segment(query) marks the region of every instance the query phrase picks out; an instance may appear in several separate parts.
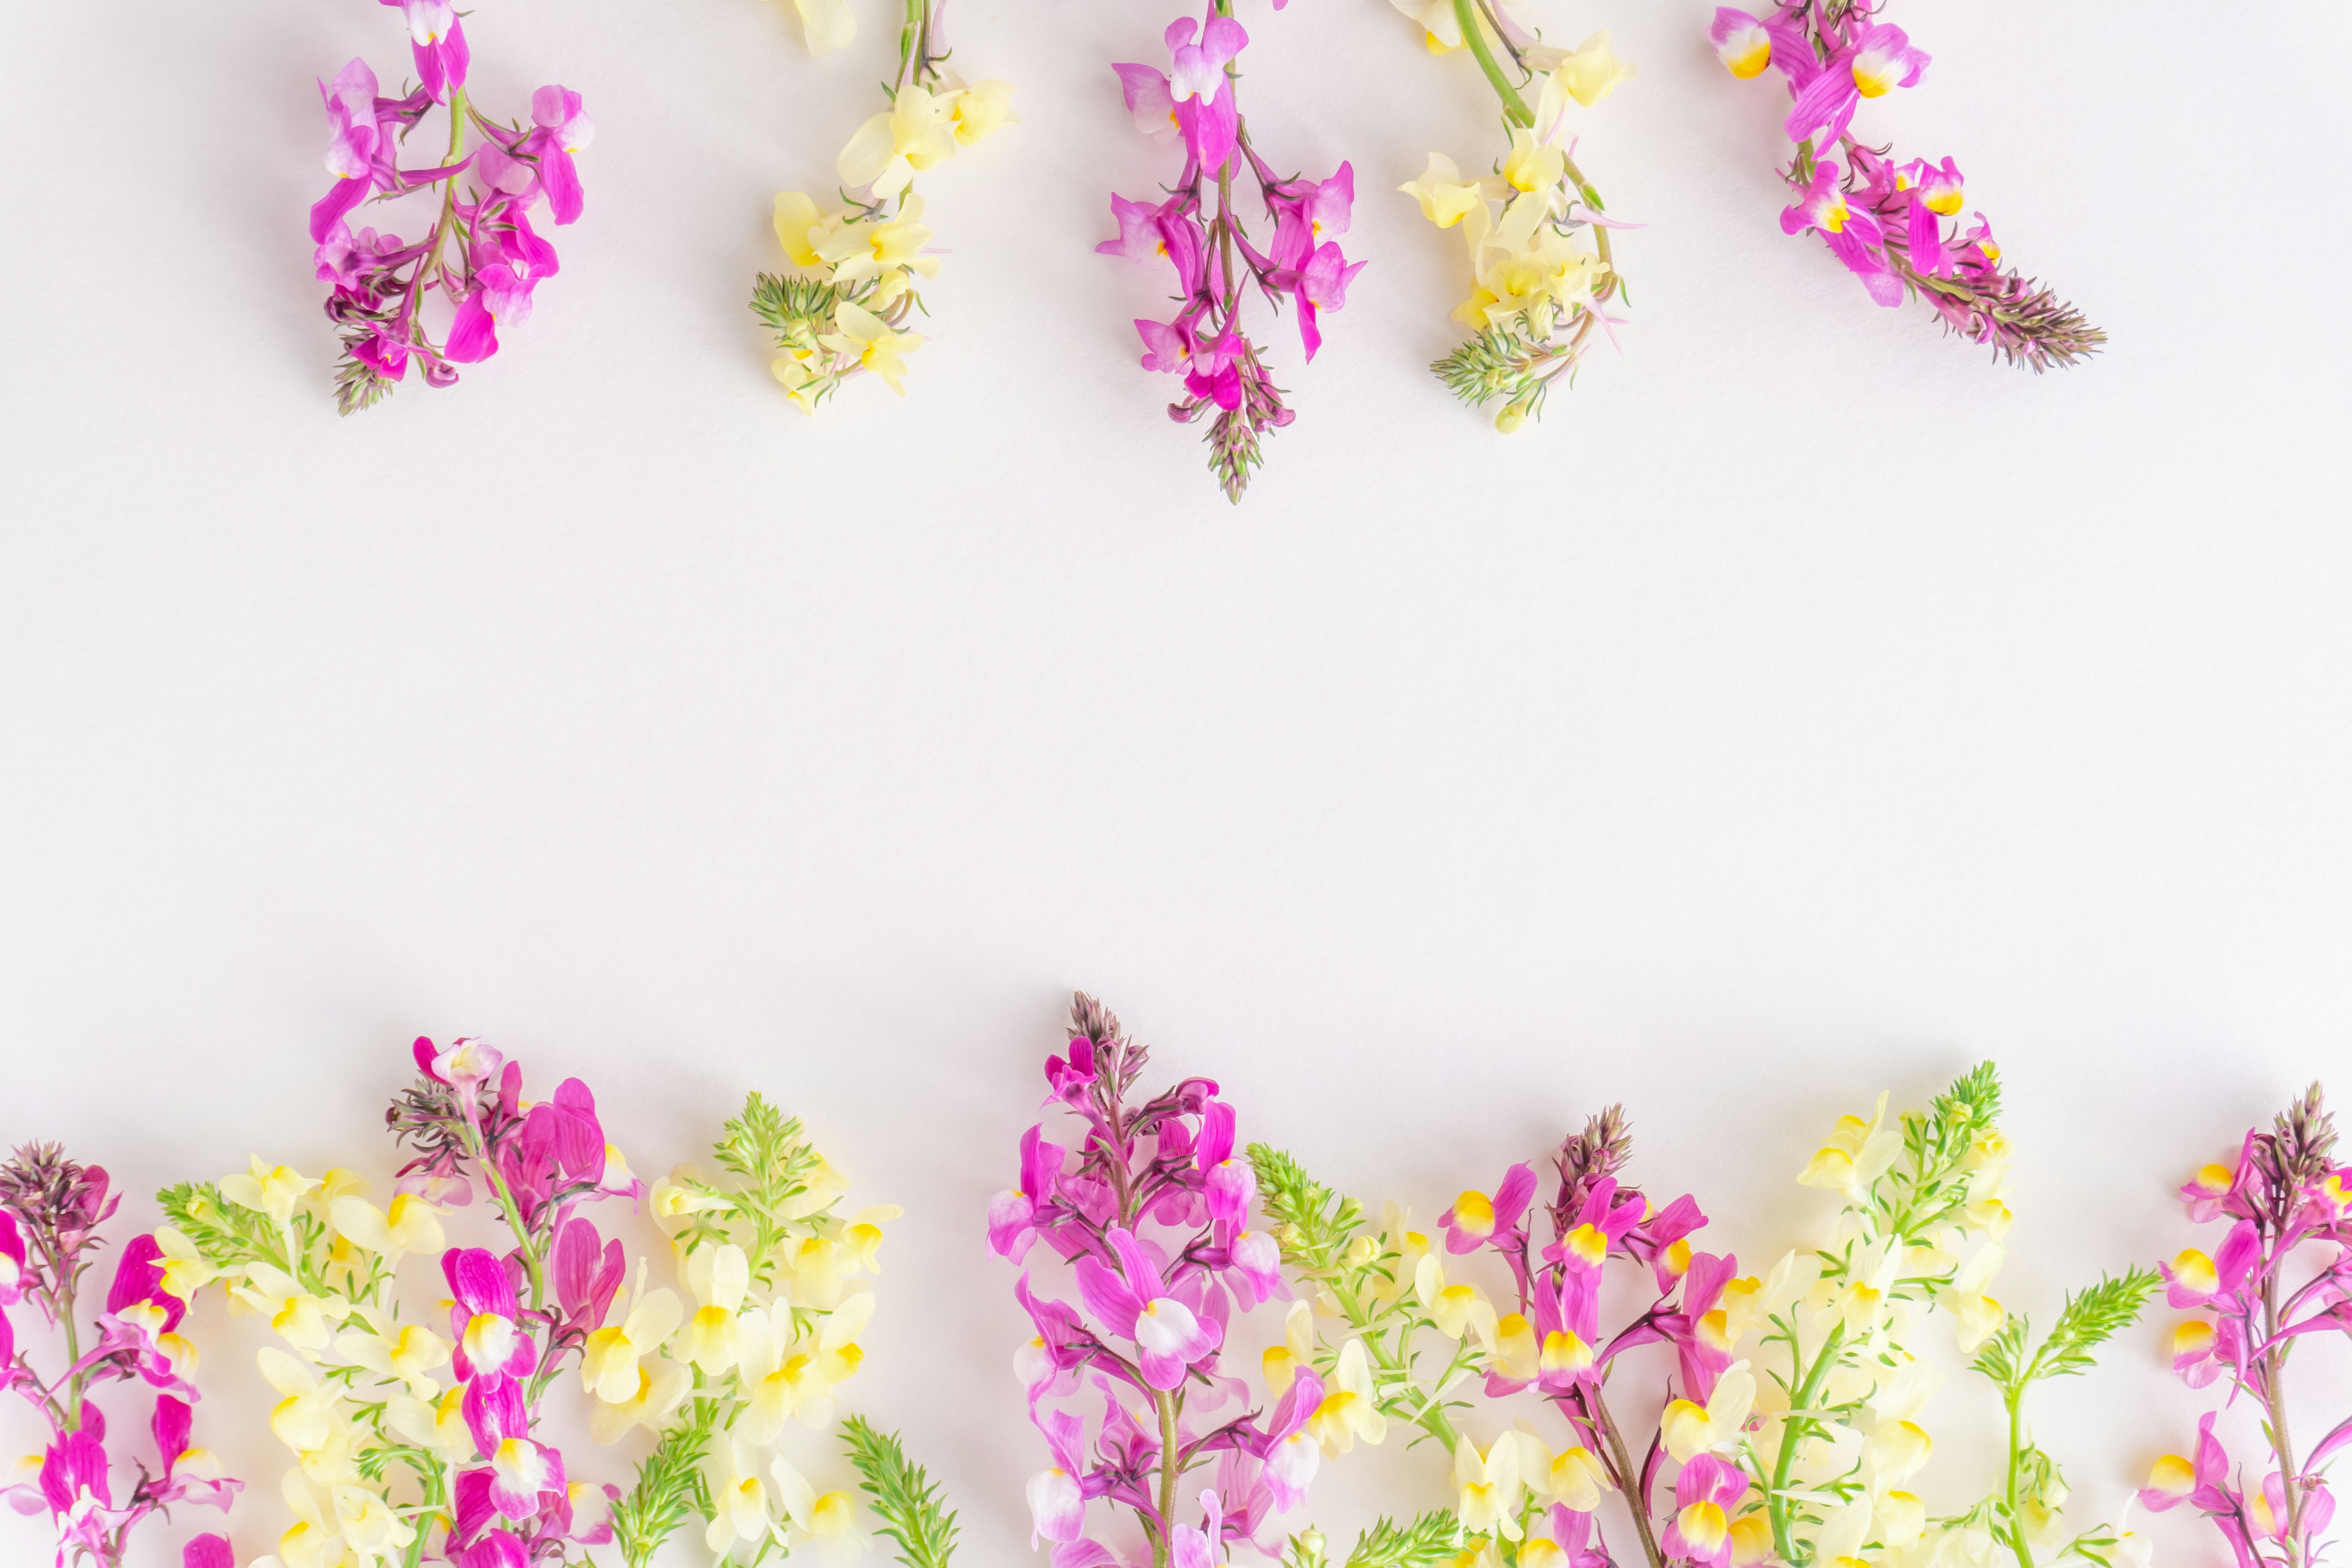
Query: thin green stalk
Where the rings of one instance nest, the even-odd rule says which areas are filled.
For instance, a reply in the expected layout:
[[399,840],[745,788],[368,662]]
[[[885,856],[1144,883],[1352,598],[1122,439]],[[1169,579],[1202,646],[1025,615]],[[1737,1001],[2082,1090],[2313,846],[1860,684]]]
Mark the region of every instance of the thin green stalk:
[[1532,127],[1534,121],[1533,113],[1496,58],[1486,39],[1475,9],[1475,0],[1454,0],[1454,6],[1462,36],[1502,102],[1506,119],[1516,125]]
[[1591,1388],[1591,1404],[1599,1426],[1606,1438],[1613,1461],[1621,1472],[1622,1483],[1643,1550],[1652,1568],[1664,1568],[1666,1558],[1655,1537],[1653,1524],[1648,1515],[1647,1500],[1641,1488],[1639,1471],[1633,1468],[1627,1447],[1596,1382]]
[[2010,1519],[2012,1549],[2021,1568],[2036,1568],[2030,1546],[2026,1541],[2023,1518],[2020,1510],[2019,1491],[2023,1384],[2005,1391],[2008,1423],[2008,1445],[2005,1483],[2005,1499]]
[[1178,1461],[1178,1432],[1175,1395],[1161,1390],[1154,1394],[1160,1420],[1161,1444],[1160,1460],[1160,1471],[1158,1499],[1160,1524],[1153,1540],[1153,1558],[1155,1568],[1166,1568],[1170,1559],[1176,1487],[1181,1472]]
[[2264,1282],[2265,1404],[2279,1468],[2286,1518],[2285,1550],[2288,1568],[2302,1568],[2300,1524],[2305,1498],[2294,1456],[2282,1380],[2286,1349],[2278,1340],[2277,1270],[2271,1269]]
[[[1795,1563],[1785,1492],[1798,1447],[1810,1433],[1795,1429],[1796,1420],[1811,1421],[1811,1417],[1786,1416],[1768,1498],[1776,1550],[1782,1562]],[[1813,1406],[1843,1338],[1843,1323],[1832,1327],[1812,1366],[1790,1397],[1791,1411],[1809,1410]],[[1790,1337],[1792,1361],[1800,1361],[1793,1329]]]

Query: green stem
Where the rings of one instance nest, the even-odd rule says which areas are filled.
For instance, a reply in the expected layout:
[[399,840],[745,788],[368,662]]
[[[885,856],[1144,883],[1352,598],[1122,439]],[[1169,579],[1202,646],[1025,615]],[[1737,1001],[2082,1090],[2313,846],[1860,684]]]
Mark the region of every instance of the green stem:
[[[1785,1493],[1797,1450],[1811,1434],[1811,1416],[1786,1416],[1767,1500],[1777,1550],[1783,1563],[1797,1563],[1790,1531],[1790,1521]],[[1813,1364],[1791,1396],[1791,1410],[1811,1410],[1835,1360],[1835,1353],[1843,1340],[1843,1321],[1832,1327]],[[1793,1330],[1790,1337],[1792,1365],[1801,1363]]]
[[1475,0],[1453,0],[1455,16],[1465,41],[1500,99],[1507,121],[1520,126],[1532,127],[1534,114],[1496,59],[1486,39],[1475,7]]
[[2005,1501],[2010,1519],[2012,1549],[2021,1568],[2036,1568],[2025,1534],[2024,1521],[2020,1508],[2019,1490],[2021,1447],[2021,1402],[2024,1387],[2021,1383],[2005,1391],[2008,1422],[2008,1445],[2005,1483]]
[[1335,1286],[1333,1291],[1349,1325],[1359,1331],[1375,1367],[1407,1384],[1417,1397],[1421,1409],[1410,1419],[1443,1445],[1450,1456],[1460,1441],[1435,1394],[1420,1386],[1398,1354],[1386,1347],[1381,1336],[1369,1331],[1375,1315],[1367,1312],[1354,1292]]
[[1181,1468],[1177,1464],[1178,1433],[1175,1397],[1164,1391],[1154,1394],[1160,1430],[1160,1480],[1158,1497],[1160,1524],[1153,1540],[1153,1568],[1167,1568],[1170,1559],[1176,1489]]
[[2288,1424],[2288,1413],[2283,1392],[2283,1375],[2285,1352],[2277,1337],[2279,1312],[2277,1299],[2277,1269],[2272,1268],[2264,1282],[2264,1398],[2274,1451],[2278,1458],[2286,1524],[2284,1545],[2288,1568],[2301,1568],[2303,1557],[2300,1530],[2305,1494],[2299,1480]]

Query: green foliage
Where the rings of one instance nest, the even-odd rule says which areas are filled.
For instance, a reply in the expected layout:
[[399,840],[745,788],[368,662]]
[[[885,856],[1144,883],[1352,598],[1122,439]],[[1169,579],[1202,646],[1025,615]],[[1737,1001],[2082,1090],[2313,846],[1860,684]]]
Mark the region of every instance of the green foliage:
[[[1384,1515],[1361,1533],[1345,1561],[1345,1568],[1436,1568],[1460,1555],[1466,1545],[1460,1520],[1449,1510],[1431,1510],[1401,1526]],[[1319,1531],[1309,1531],[1291,1538],[1281,1557],[1286,1568],[1328,1568],[1328,1542]]]
[[808,1141],[799,1119],[787,1116],[757,1091],[751,1092],[740,1113],[725,1124],[723,1135],[713,1146],[714,1161],[738,1180],[730,1187],[699,1181],[684,1182],[709,1205],[693,1215],[679,1237],[688,1249],[733,1240],[743,1247],[758,1285],[772,1289],[783,1242],[812,1230],[804,1221],[828,1205],[831,1194],[819,1194],[812,1209],[813,1179],[823,1166],[822,1156]]
[[1449,356],[1432,364],[1433,373],[1460,399],[1474,407],[1499,398],[1522,417],[1539,417],[1557,365],[1569,353],[1563,348],[1530,336],[1520,321],[1486,328],[1470,337]]
[[276,1258],[279,1250],[268,1216],[227,1202],[215,1184],[181,1183],[160,1191],[157,1202],[173,1225],[194,1244],[205,1261],[217,1268],[236,1268],[256,1258]]
[[944,1508],[942,1495],[922,1468],[908,1460],[898,1436],[877,1430],[863,1417],[852,1415],[844,1422],[843,1436],[849,1458],[862,1478],[861,1486],[881,1522],[881,1533],[897,1542],[898,1559],[909,1568],[947,1568],[958,1535],[955,1512]]
[[2030,1331],[2028,1320],[2012,1314],[1979,1351],[1972,1366],[2012,1394],[2036,1380],[2086,1373],[2095,1363],[2096,1348],[2136,1321],[2161,1280],[2158,1272],[2135,1266],[2120,1277],[2111,1277],[2067,1297],[2054,1326],[2030,1357],[2025,1353]]
[[690,1419],[667,1432],[639,1467],[636,1482],[614,1508],[611,1518],[616,1542],[629,1568],[642,1568],[689,1517],[709,1517],[711,1509],[701,1468],[712,1440],[717,1407],[711,1401],[696,1401]]
[[1286,1264],[1318,1277],[1338,1273],[1344,1253],[1363,1226],[1360,1205],[1312,1178],[1290,1154],[1262,1142],[1250,1145],[1247,1153],[1258,1184],[1260,1206],[1274,1222],[1274,1232]]

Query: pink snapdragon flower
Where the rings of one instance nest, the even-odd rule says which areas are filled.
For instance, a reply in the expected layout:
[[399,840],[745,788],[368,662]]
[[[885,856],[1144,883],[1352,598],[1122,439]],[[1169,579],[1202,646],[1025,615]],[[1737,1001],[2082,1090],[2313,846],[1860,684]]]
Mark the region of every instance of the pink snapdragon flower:
[[1892,308],[1915,296],[1932,305],[1949,329],[2035,370],[2073,363],[2098,350],[2105,337],[2047,289],[2001,267],[1987,225],[1966,236],[1944,228],[1963,205],[1959,171],[1951,158],[1899,164],[1853,135],[1851,122],[1863,101],[1920,82],[1930,59],[1899,26],[1877,17],[1882,0],[1787,0],[1767,18],[1727,5],[1715,11],[1708,36],[1718,58],[1735,78],[1751,79],[1777,69],[1792,98],[1781,129],[1796,148],[1782,174],[1799,198],[1781,215],[1784,234],[1818,233],[1878,304]]
[[[1297,1505],[1320,1460],[1307,1424],[1324,1396],[1321,1380],[1302,1369],[1267,1412],[1249,1406],[1247,1386],[1219,1363],[1233,1321],[1280,1288],[1278,1247],[1269,1258],[1248,1224],[1256,1182],[1237,1156],[1237,1120],[1212,1080],[1187,1078],[1145,1100],[1129,1095],[1149,1056],[1096,1003],[1078,998],[1067,1053],[1046,1063],[1047,1100],[1084,1120],[1083,1136],[1063,1144],[1033,1126],[1021,1138],[1020,1184],[992,1200],[986,1223],[992,1250],[1018,1261],[1040,1241],[1070,1263],[1075,1301],[1046,1293],[1027,1272],[1014,1290],[1035,1331],[1013,1362],[1050,1461],[1026,1485],[1034,1541],[1051,1542],[1054,1568],[1110,1568],[1121,1559],[1087,1530],[1095,1501],[1134,1514],[1173,1543],[1177,1526],[1199,1538],[1183,1551],[1223,1563],[1233,1542],[1273,1540],[1272,1514]],[[1174,1497],[1182,1515],[1162,1520],[1161,1497]],[[1213,1464],[1213,1487],[1190,1478]]]
[[[428,384],[447,385],[458,380],[458,365],[483,362],[500,348],[498,327],[517,328],[529,318],[536,283],[559,270],[553,249],[532,231],[526,214],[543,199],[558,226],[577,221],[585,205],[576,156],[593,136],[580,94],[557,84],[534,93],[530,131],[508,129],[478,112],[464,92],[469,49],[450,0],[383,0],[404,12],[423,86],[404,100],[383,99],[374,71],[356,58],[320,89],[331,127],[326,163],[335,183],[310,211],[316,276],[332,287],[325,309],[342,342],[337,405],[345,415],[373,405],[404,377],[411,357],[420,360]],[[399,199],[445,184],[430,229],[415,245],[370,227],[354,234],[347,219],[364,201]],[[454,122],[449,160],[436,168],[402,169],[394,162],[398,146],[438,103]],[[484,1078],[458,1041],[442,1069],[419,1058],[425,1071],[451,1085]],[[444,342],[435,342],[424,312],[437,295],[455,311]]]
[[1715,1568],[1727,1568],[1731,1552],[1730,1521],[1734,1508],[1748,1488],[1748,1479],[1736,1466],[1712,1453],[1702,1453],[1685,1465],[1675,1479],[1675,1495],[1678,1508],[1659,1542],[1667,1556]]
[[451,90],[464,87],[470,57],[461,25],[451,0],[382,0],[383,4],[402,9],[406,21],[419,78],[435,102],[446,102]]
[[[0,1500],[25,1515],[47,1514],[58,1543],[57,1568],[69,1560],[121,1568],[140,1527],[177,1502],[229,1508],[241,1483],[219,1477],[209,1457],[191,1447],[195,1352],[177,1333],[186,1304],[163,1289],[158,1247],[152,1235],[134,1236],[121,1249],[101,1309],[90,1322],[80,1294],[120,1201],[104,1169],[70,1161],[54,1145],[33,1144],[0,1163],[0,1390],[23,1396],[50,1433],[31,1479],[0,1489]],[[142,1393],[142,1384],[156,1392],[148,1426],[156,1448],[154,1459],[130,1456],[125,1438],[110,1438],[105,1401]],[[47,1324],[82,1348],[77,1357],[59,1352],[54,1372],[37,1366],[34,1348],[21,1342],[17,1321],[29,1297]],[[117,1457],[136,1466],[137,1479],[120,1489],[112,1468]]]
[[[1155,205],[1112,196],[1118,237],[1097,244],[1097,252],[1146,263],[1165,258],[1176,269],[1182,304],[1171,320],[1138,319],[1144,368],[1184,376],[1184,398],[1169,405],[1171,419],[1187,424],[1214,410],[1210,426],[1211,465],[1230,500],[1238,500],[1262,456],[1262,437],[1294,418],[1240,319],[1247,282],[1277,309],[1286,300],[1297,311],[1306,356],[1310,362],[1323,342],[1319,316],[1344,305],[1349,284],[1363,263],[1348,261],[1333,237],[1346,230],[1353,201],[1353,174],[1348,163],[1323,181],[1279,177],[1249,143],[1235,96],[1234,65],[1249,39],[1239,22],[1213,11],[1203,19],[1180,17],[1165,30],[1170,70],[1138,63],[1115,65],[1128,109],[1139,131],[1157,140],[1180,137],[1187,156],[1171,195]],[[1254,180],[1274,232],[1263,244],[1254,243],[1233,195],[1242,166]]]
[[2256,1407],[2270,1465],[2259,1486],[2249,1486],[2215,1429],[2216,1411],[2201,1416],[2192,1458],[2171,1455],[2158,1460],[2139,1500],[2159,1512],[2187,1500],[2213,1520],[2242,1568],[2284,1568],[2322,1560],[2336,1503],[2325,1472],[2330,1460],[2352,1445],[2352,1414],[2337,1410],[2307,1452],[2287,1447],[2286,1433],[2310,1431],[2309,1412],[2290,1412],[2286,1379],[2291,1354],[2315,1334],[2352,1335],[2352,1171],[2335,1163],[2336,1132],[2316,1084],[2268,1130],[2248,1131],[2234,1165],[2207,1164],[2179,1190],[2192,1221],[2230,1226],[2214,1252],[2186,1248],[2162,1268],[2169,1304],[2200,1311],[2176,1326],[2173,1342],[2174,1370],[2193,1388],[2226,1382],[2229,1403],[2244,1394]]

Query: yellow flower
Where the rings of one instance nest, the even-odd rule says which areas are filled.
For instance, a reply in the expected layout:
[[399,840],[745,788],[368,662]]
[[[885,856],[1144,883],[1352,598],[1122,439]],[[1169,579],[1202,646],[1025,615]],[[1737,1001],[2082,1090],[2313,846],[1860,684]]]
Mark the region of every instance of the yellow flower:
[[1512,147],[1504,163],[1504,179],[1520,193],[1547,190],[1559,182],[1564,173],[1565,156],[1560,147],[1538,141],[1533,132],[1522,126],[1512,131]]
[[436,1398],[440,1391],[430,1373],[451,1359],[449,1343],[421,1324],[410,1323],[394,1331],[388,1321],[372,1321],[368,1331],[346,1333],[336,1341],[336,1352],[349,1363],[375,1373],[382,1379],[401,1381],[419,1400]]
[[438,1254],[446,1248],[446,1239],[435,1208],[420,1197],[404,1193],[394,1195],[389,1211],[380,1210],[362,1197],[349,1195],[334,1197],[329,1205],[329,1218],[337,1234],[354,1246],[383,1256],[395,1264],[403,1254]]
[[761,1542],[770,1532],[766,1490],[752,1447],[740,1437],[734,1437],[706,1463],[706,1482],[713,1513],[706,1531],[706,1543],[712,1552],[727,1555],[737,1542]]
[[795,0],[795,5],[803,24],[806,44],[812,54],[821,57],[847,45],[856,36],[855,19],[845,0]]
[[1621,83],[1637,76],[1635,68],[1618,59],[1609,48],[1610,32],[1603,30],[1588,37],[1576,51],[1568,56],[1552,74],[1566,92],[1583,107],[1591,107],[1609,95]]
[[1757,1384],[1754,1375],[1746,1370],[1745,1363],[1736,1363],[1719,1377],[1705,1406],[1687,1399],[1676,1399],[1667,1405],[1662,1416],[1661,1431],[1668,1451],[1678,1461],[1686,1462],[1701,1452],[1729,1447],[1738,1441],[1755,1401]]
[[904,268],[934,278],[940,269],[939,258],[921,254],[933,231],[919,220],[924,207],[920,197],[910,194],[893,218],[845,225],[814,247],[816,256],[833,266],[835,281],[846,286],[883,276],[886,272]]
[[616,1442],[636,1425],[657,1432],[688,1391],[689,1378],[686,1369],[658,1359],[650,1364],[638,1364],[635,1392],[624,1400],[608,1403],[600,1399],[590,1414],[591,1436],[599,1444],[608,1445]]
[[[877,374],[894,391],[903,395],[902,378],[907,367],[902,354],[919,347],[924,339],[919,334],[898,332],[880,318],[846,300],[835,306],[835,331],[821,339],[824,345],[856,360],[861,367]],[[818,1248],[831,1249],[834,1244],[813,1238],[802,1246],[802,1266],[794,1269],[794,1299],[803,1299],[802,1280],[805,1278],[817,1284],[833,1267],[830,1257],[811,1257]]]
[[1494,1308],[1475,1285],[1455,1284],[1438,1290],[1431,1305],[1432,1320],[1440,1331],[1459,1342],[1466,1331],[1475,1335],[1482,1348],[1490,1353],[1496,1349],[1497,1320]]
[[1307,1429],[1329,1458],[1350,1451],[1360,1436],[1369,1445],[1377,1446],[1385,1436],[1386,1416],[1379,1410],[1365,1345],[1361,1339],[1351,1337],[1341,1350],[1319,1405],[1309,1418]]
[[812,1540],[821,1553],[835,1560],[851,1554],[863,1548],[856,1532],[856,1501],[847,1491],[836,1489],[819,1494],[803,1474],[780,1456],[770,1468],[779,1501],[791,1523]]
[[1901,1131],[1885,1126],[1888,1094],[1882,1092],[1868,1121],[1851,1115],[1842,1117],[1823,1147],[1818,1150],[1797,1178],[1801,1184],[1841,1193],[1851,1204],[1885,1173],[1901,1149]]
[[1271,1398],[1278,1399],[1289,1389],[1299,1370],[1311,1367],[1314,1342],[1311,1310],[1305,1300],[1294,1300],[1286,1316],[1286,1342],[1268,1348],[1262,1355],[1262,1371]]
[[1005,126],[1020,122],[1009,107],[1013,84],[999,79],[989,79],[972,85],[956,95],[952,114],[955,140],[968,146]]
[[1485,198],[1477,183],[1464,181],[1456,165],[1446,154],[1432,152],[1426,170],[1419,179],[1399,187],[1402,192],[1415,197],[1425,217],[1442,228],[1452,227],[1475,207],[1485,205]]
[[642,1357],[656,1352],[677,1329],[684,1310],[676,1294],[665,1287],[645,1291],[641,1276],[638,1292],[620,1325],[602,1327],[590,1334],[583,1348],[581,1364],[583,1388],[606,1404],[623,1404],[641,1394],[644,1384],[639,1363]]
[[876,198],[887,198],[905,189],[915,174],[952,157],[958,144],[952,121],[954,106],[951,97],[934,94],[919,85],[909,84],[898,90],[891,109],[869,118],[855,135],[836,162],[842,181],[854,189],[867,189]]
[[272,1265],[257,1261],[246,1265],[244,1283],[230,1287],[229,1296],[236,1304],[268,1316],[272,1329],[296,1347],[308,1351],[323,1350],[331,1337],[333,1325],[339,1325],[350,1314],[350,1303],[340,1296],[319,1297],[310,1293],[289,1275]]
[[681,1358],[709,1376],[721,1375],[736,1367],[747,1341],[741,1309],[751,1283],[748,1262],[741,1247],[732,1243],[696,1249],[688,1259],[686,1275],[698,1307],[678,1335],[677,1352]]
[[225,1176],[218,1184],[224,1197],[247,1209],[266,1214],[280,1226],[287,1225],[298,1202],[320,1184],[316,1179],[308,1178],[286,1165],[265,1166],[257,1155],[251,1159],[249,1172]]
[[1498,1437],[1483,1455],[1473,1442],[1465,1438],[1456,1447],[1454,1478],[1458,1492],[1457,1511],[1465,1532],[1499,1531],[1504,1538],[1516,1541],[1521,1538],[1517,1505],[1520,1489],[1519,1445],[1511,1434]]

